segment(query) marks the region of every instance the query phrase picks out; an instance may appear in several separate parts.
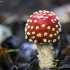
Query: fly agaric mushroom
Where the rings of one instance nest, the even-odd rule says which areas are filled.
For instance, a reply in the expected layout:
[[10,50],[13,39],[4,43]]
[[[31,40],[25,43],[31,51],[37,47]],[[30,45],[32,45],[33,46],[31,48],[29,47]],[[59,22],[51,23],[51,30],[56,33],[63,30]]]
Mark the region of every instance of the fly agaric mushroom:
[[29,42],[33,42],[36,43],[37,47],[38,47],[38,51],[39,55],[38,54],[39,62],[39,66],[42,68],[47,67],[48,68],[55,67],[54,60],[54,53],[53,48],[51,44],[52,42],[56,42],[59,38],[60,39],[59,33],[61,32],[61,25],[60,25],[58,17],[52,12],[47,11],[43,10],[39,10],[39,12],[32,13],[34,14],[32,15],[31,15],[29,19],[27,21],[25,29],[25,38],[27,39],[28,37],[29,41]]

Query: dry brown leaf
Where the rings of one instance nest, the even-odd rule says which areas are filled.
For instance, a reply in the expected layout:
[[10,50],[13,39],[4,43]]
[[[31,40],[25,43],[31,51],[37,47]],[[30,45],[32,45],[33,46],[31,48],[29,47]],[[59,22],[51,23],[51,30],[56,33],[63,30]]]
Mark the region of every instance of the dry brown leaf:
[[8,52],[7,54],[6,52],[7,48],[0,48],[0,56],[4,55],[3,54],[7,56],[9,56]]
[[68,47],[67,47],[62,50],[62,54],[70,55],[70,46]]

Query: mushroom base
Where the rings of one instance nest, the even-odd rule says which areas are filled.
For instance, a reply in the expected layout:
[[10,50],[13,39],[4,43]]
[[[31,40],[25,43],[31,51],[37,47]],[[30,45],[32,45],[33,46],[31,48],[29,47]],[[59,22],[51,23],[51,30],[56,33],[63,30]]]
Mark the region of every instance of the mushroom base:
[[52,50],[54,50],[51,44],[46,44],[48,45],[44,44],[37,44],[38,51],[39,55],[38,53],[39,65],[42,70],[44,67],[49,68],[55,67],[54,58],[54,51]]

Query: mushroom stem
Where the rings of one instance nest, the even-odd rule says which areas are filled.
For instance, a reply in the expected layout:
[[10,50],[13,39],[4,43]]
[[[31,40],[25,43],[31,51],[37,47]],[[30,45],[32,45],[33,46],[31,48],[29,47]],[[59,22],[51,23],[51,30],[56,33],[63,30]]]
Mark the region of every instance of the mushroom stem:
[[54,50],[51,44],[36,44],[38,49],[38,51],[39,55],[38,53],[39,65],[42,70],[44,67],[49,68],[55,67],[54,58],[54,51],[52,50]]

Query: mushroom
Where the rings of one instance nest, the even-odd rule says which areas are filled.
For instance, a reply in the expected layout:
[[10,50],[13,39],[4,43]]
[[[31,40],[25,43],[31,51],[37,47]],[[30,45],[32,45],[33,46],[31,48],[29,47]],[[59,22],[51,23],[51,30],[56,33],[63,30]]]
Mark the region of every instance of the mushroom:
[[45,67],[48,68],[50,68],[55,67],[54,58],[55,54],[54,56],[54,48],[53,48],[51,43],[55,42],[60,39],[60,35],[59,34],[61,31],[61,27],[58,17],[52,12],[51,12],[44,10],[40,10],[37,12],[33,13],[33,15],[31,15],[29,19],[27,21],[25,29],[25,38],[27,39],[28,37],[29,41],[29,42],[33,42],[36,43],[38,50],[38,54],[39,52],[38,57],[39,61],[39,65],[41,69]]
[[[9,37],[11,37],[13,35],[11,29],[8,27],[1,24],[0,25],[0,44],[6,39]],[[0,45],[0,47],[1,47],[1,46]]]

